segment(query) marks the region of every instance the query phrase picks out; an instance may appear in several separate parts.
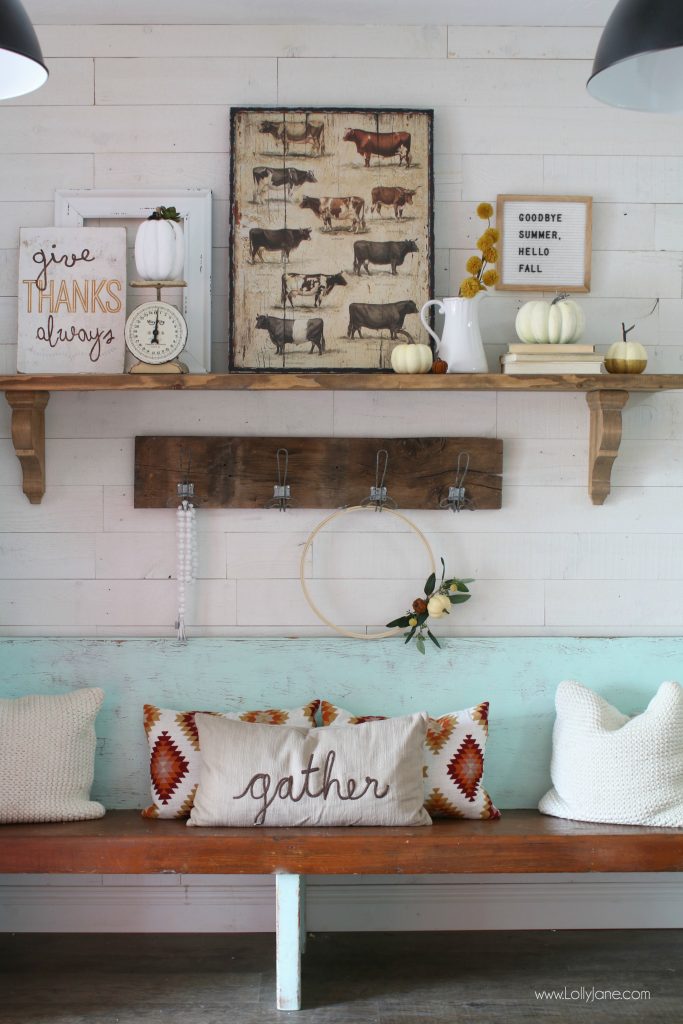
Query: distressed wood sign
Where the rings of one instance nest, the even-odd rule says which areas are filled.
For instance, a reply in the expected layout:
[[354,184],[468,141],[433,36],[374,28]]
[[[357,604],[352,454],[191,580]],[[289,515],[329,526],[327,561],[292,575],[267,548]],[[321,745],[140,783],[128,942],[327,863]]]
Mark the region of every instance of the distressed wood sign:
[[126,288],[126,228],[40,228],[20,230],[18,305],[18,373],[123,373],[125,346],[124,340]]
[[391,370],[391,352],[396,341],[406,341],[405,333],[417,340],[422,332],[417,313],[433,294],[432,237],[432,111],[312,108],[236,108],[231,111],[231,212],[230,369],[259,371]]
[[592,229],[592,198],[576,196],[542,196],[498,195],[497,200],[497,215],[496,226],[500,233],[499,282],[496,286],[498,290],[535,291],[588,292],[590,288]]
[[385,487],[401,509],[437,509],[456,483],[458,456],[463,450],[471,455],[464,484],[466,495],[474,509],[496,509],[501,508],[503,443],[500,439],[463,437],[427,438],[174,437],[137,436],[135,440],[135,508],[169,508],[178,506],[177,483],[190,479],[194,485],[194,503],[201,508],[264,508],[273,497],[277,476],[277,449],[286,449],[288,456],[287,480],[295,507],[330,509],[359,502],[370,496],[370,488],[375,484],[377,452],[383,448],[388,454]]

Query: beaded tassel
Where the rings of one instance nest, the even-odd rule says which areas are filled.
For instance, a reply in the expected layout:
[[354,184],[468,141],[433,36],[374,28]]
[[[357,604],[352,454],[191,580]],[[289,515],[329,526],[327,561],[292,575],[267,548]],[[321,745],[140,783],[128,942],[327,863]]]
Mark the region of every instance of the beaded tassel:
[[184,642],[187,638],[185,625],[186,601],[187,590],[196,578],[197,570],[196,509],[192,503],[184,499],[177,509],[177,567],[178,611],[175,627],[177,631],[177,639]]

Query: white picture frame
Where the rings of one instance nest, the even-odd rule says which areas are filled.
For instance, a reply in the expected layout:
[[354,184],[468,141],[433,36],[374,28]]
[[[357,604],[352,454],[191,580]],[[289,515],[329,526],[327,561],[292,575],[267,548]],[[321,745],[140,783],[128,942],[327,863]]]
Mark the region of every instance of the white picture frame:
[[[55,191],[55,226],[70,227],[82,227],[89,221],[109,221],[119,219],[144,221],[158,205],[175,206],[183,220],[186,250],[183,276],[188,286],[172,297],[163,293],[161,297],[180,306],[188,327],[188,341],[182,356],[191,373],[209,373],[211,368],[211,266],[212,248],[211,191],[207,189],[68,189]],[[155,298],[155,292],[140,289],[134,305]]]

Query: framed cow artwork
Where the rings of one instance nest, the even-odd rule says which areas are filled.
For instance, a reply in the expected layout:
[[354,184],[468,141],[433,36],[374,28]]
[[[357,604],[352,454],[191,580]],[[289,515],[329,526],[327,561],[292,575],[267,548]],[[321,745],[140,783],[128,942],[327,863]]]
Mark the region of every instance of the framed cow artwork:
[[393,345],[410,340],[429,342],[418,317],[421,305],[433,296],[433,227],[432,110],[313,108],[236,108],[231,110],[230,369],[267,372],[390,371]]

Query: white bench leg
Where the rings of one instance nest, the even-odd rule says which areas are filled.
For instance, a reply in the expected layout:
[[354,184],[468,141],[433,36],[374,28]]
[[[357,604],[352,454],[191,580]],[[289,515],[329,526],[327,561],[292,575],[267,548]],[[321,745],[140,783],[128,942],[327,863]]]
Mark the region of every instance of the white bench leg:
[[305,912],[305,878],[299,875],[289,874],[277,874],[276,879],[276,966],[277,1008],[286,1011],[293,1011],[301,1009],[301,955],[305,946],[306,929]]

